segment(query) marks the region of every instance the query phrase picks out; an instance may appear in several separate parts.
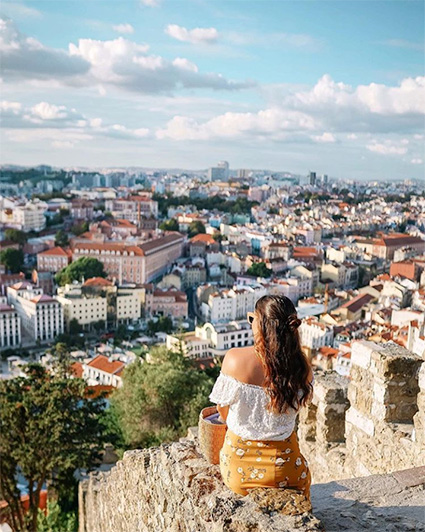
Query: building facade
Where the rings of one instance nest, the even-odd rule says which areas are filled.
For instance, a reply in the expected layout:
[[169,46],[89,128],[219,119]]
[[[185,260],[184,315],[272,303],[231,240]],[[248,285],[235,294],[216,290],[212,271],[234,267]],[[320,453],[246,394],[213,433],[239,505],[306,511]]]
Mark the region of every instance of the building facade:
[[21,320],[22,326],[22,335],[26,335],[30,340],[43,342],[52,341],[60,334],[64,333],[64,323],[62,306],[57,299],[44,294],[42,289],[36,287],[28,282],[21,282],[7,288],[7,297],[9,305],[13,305],[17,312]]

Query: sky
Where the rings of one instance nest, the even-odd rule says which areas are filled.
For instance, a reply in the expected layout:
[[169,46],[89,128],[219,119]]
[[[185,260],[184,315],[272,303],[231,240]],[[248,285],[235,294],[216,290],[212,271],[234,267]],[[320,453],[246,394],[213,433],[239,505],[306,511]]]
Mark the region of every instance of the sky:
[[3,0],[0,6],[1,100],[2,121],[0,131],[1,164],[107,167],[135,166],[203,169],[227,159],[231,168],[263,168],[305,175],[309,170],[351,180],[425,178],[425,132],[424,1],[411,0],[253,0]]

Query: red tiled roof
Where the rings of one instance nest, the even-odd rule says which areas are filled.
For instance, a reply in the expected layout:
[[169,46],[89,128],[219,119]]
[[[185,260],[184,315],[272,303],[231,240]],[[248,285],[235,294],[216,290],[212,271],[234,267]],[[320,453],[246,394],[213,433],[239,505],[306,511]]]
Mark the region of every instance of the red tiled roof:
[[75,377],[80,378],[82,378],[83,374],[83,365],[79,362],[74,362],[71,366],[72,373]]
[[62,247],[58,246],[39,253],[38,256],[58,256],[67,257],[69,256],[67,252],[66,252]]
[[190,242],[193,243],[202,242],[208,244],[215,244],[216,242],[212,236],[208,234],[203,233],[199,233],[190,239]]
[[89,279],[84,282],[83,286],[87,287],[94,286],[112,286],[113,284],[112,282],[108,280],[101,277],[94,277]]
[[111,224],[114,226],[119,226],[132,228],[136,228],[136,226],[128,220],[124,219],[116,219],[111,222]]
[[326,346],[324,346],[320,348],[319,351],[322,356],[332,357],[337,355],[339,351],[337,349]]
[[102,355],[98,355],[87,364],[91,367],[112,375],[117,373],[124,368],[125,364],[119,361],[110,361],[106,356]]
[[372,295],[365,293],[367,294],[360,294],[351,300],[343,304],[340,308],[345,308],[349,310],[351,312],[356,312],[361,308],[367,304],[372,300],[375,299]]

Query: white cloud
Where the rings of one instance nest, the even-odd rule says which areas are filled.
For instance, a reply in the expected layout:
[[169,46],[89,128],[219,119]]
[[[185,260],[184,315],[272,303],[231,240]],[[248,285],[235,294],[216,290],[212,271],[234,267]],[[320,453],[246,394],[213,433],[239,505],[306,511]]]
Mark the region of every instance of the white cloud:
[[70,43],[69,50],[71,55],[81,57],[91,65],[88,81],[94,78],[97,83],[114,85],[126,89],[143,93],[151,93],[168,92],[181,87],[190,88],[208,88],[218,90],[235,90],[251,86],[251,82],[239,83],[229,81],[219,74],[200,74],[196,66],[185,58],[176,58],[173,62],[158,56],[148,54],[149,45],[140,45],[121,37],[111,41],[101,41],[89,39],[80,39],[77,45]]
[[160,3],[159,0],[140,0],[140,3],[145,6],[150,7],[157,7],[159,4]]
[[188,70],[194,72],[198,72],[198,68],[197,65],[185,58],[180,58],[178,57],[173,60],[172,64],[176,67],[184,70]]
[[134,28],[131,24],[127,23],[125,23],[123,24],[114,25],[113,27],[113,30],[119,33],[124,34],[133,34],[134,32]]
[[[267,137],[273,140],[296,139],[303,142],[332,143],[337,142],[336,133],[342,133],[348,141],[356,141],[360,135],[370,136],[375,133],[386,135],[398,131],[403,136],[395,145],[376,140],[368,143],[368,149],[376,153],[389,154],[406,154],[409,140],[405,135],[423,128],[425,108],[425,78],[420,77],[404,79],[397,88],[374,84],[366,86],[352,87],[341,82],[335,82],[326,74],[310,90],[295,88],[291,93],[286,86],[280,102],[274,94],[274,105],[256,112],[240,113],[228,112],[202,122],[190,116],[177,115],[156,132],[157,138],[170,138],[174,140],[205,140],[231,137],[236,138],[246,136],[261,138]],[[293,134],[288,138],[288,132]]]
[[385,143],[379,143],[375,141],[365,147],[370,151],[384,155],[403,155],[407,153],[407,148],[388,141]]
[[202,88],[231,91],[254,86],[254,82],[234,82],[228,80],[218,73],[199,73],[197,66],[185,58],[170,60],[149,53],[149,45],[136,43],[122,37],[107,41],[88,39],[79,39],[78,44],[70,43],[67,52],[44,47],[40,42],[20,34],[9,19],[0,19],[0,51],[2,51],[2,65],[5,82],[13,82],[22,79],[32,83],[36,82],[50,88],[54,85],[59,87],[65,85],[76,87],[96,86],[103,92],[110,85],[127,90],[145,94],[168,93],[185,88]]
[[75,145],[75,143],[70,141],[54,141],[51,143],[52,147],[53,147],[61,149],[70,149],[74,147]]
[[322,143],[334,143],[336,142],[336,138],[335,137],[332,133],[326,132],[325,132],[321,135],[312,136],[312,138],[315,142]]
[[54,120],[64,118],[67,116],[66,106],[58,106],[50,104],[46,102],[40,102],[40,103],[32,107],[31,110],[33,116],[40,118],[43,120]]
[[257,113],[236,113],[228,112],[201,124],[192,118],[181,116],[176,116],[168,122],[165,128],[157,130],[156,138],[170,138],[174,140],[208,140],[214,138],[235,138],[245,135],[251,136],[259,135],[275,138],[285,138],[288,132],[315,130],[315,123],[310,117],[299,112],[285,111],[275,108],[261,111]]
[[418,165],[423,164],[423,160],[420,158],[414,158],[411,160],[411,164],[413,164]]
[[1,101],[0,104],[0,110],[2,113],[7,113],[9,112],[15,115],[19,113],[22,107],[20,103],[19,102]]
[[193,44],[208,44],[216,42],[218,37],[218,30],[212,27],[210,28],[196,28],[189,30],[187,28],[174,24],[170,24],[165,28],[165,33],[177,40],[185,42],[189,42]]
[[18,31],[11,20],[4,17],[0,19],[0,50],[2,57],[2,69],[4,80],[25,79],[65,79],[74,76],[85,74],[89,70],[90,65],[80,57],[72,57],[64,51],[44,47],[39,41],[30,37],[26,37]]
[[[109,137],[135,140],[149,136],[151,131],[147,128],[138,128],[132,129],[120,124],[106,125],[101,117],[89,118],[73,109],[69,109],[65,106],[41,102],[31,107],[26,108],[17,102],[2,101],[0,105],[3,120],[2,125],[3,130],[8,132],[9,138],[17,142],[21,142],[45,139],[61,142],[75,142],[96,137]],[[52,135],[55,130],[58,138]],[[55,147],[61,147],[58,143]]]

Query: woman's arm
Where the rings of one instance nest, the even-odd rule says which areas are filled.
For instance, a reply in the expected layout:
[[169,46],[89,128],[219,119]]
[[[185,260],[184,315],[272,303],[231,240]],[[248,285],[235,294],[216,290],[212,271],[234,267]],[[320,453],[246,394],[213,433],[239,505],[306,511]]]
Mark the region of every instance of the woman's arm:
[[[233,376],[235,371],[236,363],[235,351],[232,347],[232,349],[228,350],[222,361],[221,368],[224,374]],[[217,406],[217,410],[219,413],[221,418],[226,421],[228,414],[229,409],[229,405],[223,407]]]

